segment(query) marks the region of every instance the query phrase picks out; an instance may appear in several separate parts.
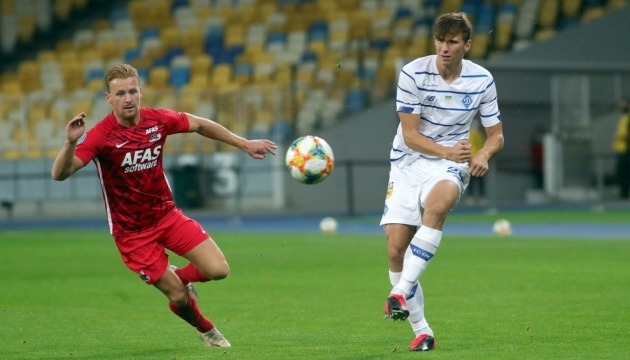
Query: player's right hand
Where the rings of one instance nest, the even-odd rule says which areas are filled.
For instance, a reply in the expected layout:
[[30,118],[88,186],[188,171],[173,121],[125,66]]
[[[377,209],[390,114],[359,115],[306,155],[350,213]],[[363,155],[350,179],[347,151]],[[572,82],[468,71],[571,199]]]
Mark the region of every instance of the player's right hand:
[[67,136],[67,140],[72,143],[76,142],[84,134],[85,128],[85,122],[84,120],[86,116],[85,112],[81,112],[81,113],[75,116],[67,125],[66,130]]
[[465,163],[469,161],[471,157],[472,147],[468,140],[461,140],[451,148],[446,159],[458,163]]

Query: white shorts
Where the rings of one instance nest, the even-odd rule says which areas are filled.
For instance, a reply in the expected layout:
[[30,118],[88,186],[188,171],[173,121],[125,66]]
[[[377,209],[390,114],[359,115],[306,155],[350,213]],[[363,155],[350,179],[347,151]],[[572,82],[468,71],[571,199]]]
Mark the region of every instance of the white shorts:
[[[460,198],[468,185],[470,178],[467,163],[462,164],[442,159],[431,159],[419,158],[411,163],[400,167],[395,164],[391,166],[384,211],[380,225],[394,223],[418,226],[422,225],[421,210],[429,193],[438,182],[444,180],[449,180],[458,185]],[[458,200],[453,206],[457,206]]]

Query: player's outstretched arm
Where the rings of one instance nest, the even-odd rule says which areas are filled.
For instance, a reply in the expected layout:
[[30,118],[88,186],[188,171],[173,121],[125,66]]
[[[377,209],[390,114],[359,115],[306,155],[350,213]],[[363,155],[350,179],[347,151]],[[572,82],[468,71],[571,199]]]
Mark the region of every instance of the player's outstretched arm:
[[502,128],[502,122],[490,127],[485,128],[487,136],[483,146],[469,162],[469,171],[472,176],[484,176],[489,169],[489,160],[499,151],[503,148],[504,142],[504,138]]
[[220,124],[210,120],[186,113],[190,124],[189,132],[195,132],[205,137],[223,142],[234,146],[244,151],[253,158],[258,159],[264,159],[267,153],[275,154],[277,147],[272,141],[266,139],[256,140],[249,140],[235,134]]
[[73,118],[66,126],[66,132],[67,138],[62,148],[54,161],[51,173],[54,180],[63,181],[86,165],[78,158],[74,154],[77,142],[84,133],[85,129],[85,113],[82,112]]

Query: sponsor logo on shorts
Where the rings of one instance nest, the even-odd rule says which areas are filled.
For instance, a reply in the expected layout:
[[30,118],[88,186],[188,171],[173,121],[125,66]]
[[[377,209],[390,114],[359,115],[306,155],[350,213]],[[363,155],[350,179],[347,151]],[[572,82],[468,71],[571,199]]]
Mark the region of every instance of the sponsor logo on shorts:
[[384,208],[383,216],[387,214],[388,210],[388,206],[386,205]]
[[151,279],[150,276],[145,274],[144,271],[141,271],[138,273],[140,277],[143,281],[148,283]]

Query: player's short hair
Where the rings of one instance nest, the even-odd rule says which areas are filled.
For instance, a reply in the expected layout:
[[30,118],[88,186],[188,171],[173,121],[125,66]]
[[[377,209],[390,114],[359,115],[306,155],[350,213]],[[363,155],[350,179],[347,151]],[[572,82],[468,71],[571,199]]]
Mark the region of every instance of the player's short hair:
[[138,81],[138,84],[140,84],[140,79],[137,70],[132,66],[128,64],[118,64],[109,69],[105,77],[105,80],[107,91],[109,91],[109,85],[112,80],[117,79],[125,79],[131,77],[136,77]]
[[466,14],[462,12],[457,13],[447,13],[442,15],[436,20],[433,31],[434,31],[434,38],[440,41],[445,39],[448,36],[455,36],[462,34],[464,42],[470,40],[472,29],[471,23]]

